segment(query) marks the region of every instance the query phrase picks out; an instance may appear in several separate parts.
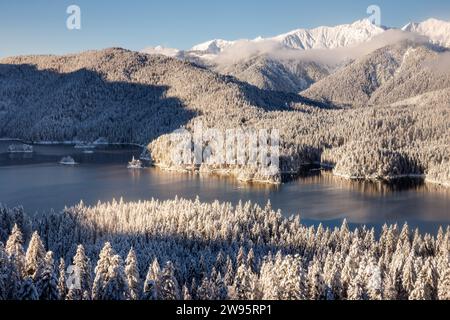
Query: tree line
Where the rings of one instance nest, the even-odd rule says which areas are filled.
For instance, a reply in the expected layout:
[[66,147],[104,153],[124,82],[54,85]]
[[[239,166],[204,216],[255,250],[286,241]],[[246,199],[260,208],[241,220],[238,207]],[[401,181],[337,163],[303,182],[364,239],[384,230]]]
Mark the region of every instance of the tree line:
[[[51,212],[32,218],[27,217],[21,208],[0,208],[0,299],[85,300],[150,300],[169,299],[224,300],[228,299],[335,300],[394,300],[399,299],[422,300],[450,300],[450,228],[440,229],[436,236],[410,229],[406,224],[400,228],[396,225],[384,226],[379,236],[371,229],[364,227],[350,230],[345,220],[340,228],[309,227],[302,225],[298,216],[285,218],[269,206],[260,207],[249,202],[233,206],[229,203],[205,203],[175,198],[168,201],[155,200],[131,203],[116,201],[89,207],[82,204],[59,213]],[[68,272],[69,266],[76,276]]]

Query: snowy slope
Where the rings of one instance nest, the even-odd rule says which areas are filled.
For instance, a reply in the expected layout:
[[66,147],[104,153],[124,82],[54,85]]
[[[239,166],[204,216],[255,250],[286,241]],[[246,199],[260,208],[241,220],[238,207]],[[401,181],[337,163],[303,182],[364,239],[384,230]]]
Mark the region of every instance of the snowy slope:
[[[306,50],[315,49],[331,49],[354,46],[368,41],[384,32],[387,28],[376,26],[367,19],[362,19],[350,24],[345,24],[332,27],[326,26],[322,26],[312,29],[298,29],[277,36],[265,38],[259,37],[252,40],[245,39],[233,41],[218,39],[207,41],[194,46],[190,50],[182,51],[158,47],[144,49],[143,52],[152,53],[159,53],[170,56],[191,56],[210,60],[224,51],[231,48],[238,43],[242,42],[260,44],[264,42],[276,43],[283,47],[290,49]],[[433,43],[450,48],[450,22],[434,19],[433,18],[419,23],[409,23],[401,29],[407,32],[412,32],[429,37]]]
[[280,43],[284,46],[288,48],[307,50],[308,49],[331,49],[351,46],[368,41],[375,36],[382,33],[386,30],[375,25],[368,20],[364,19],[355,22],[351,24],[346,24],[333,27],[320,27],[313,29],[300,29],[292,31],[288,33],[277,36],[270,39]]
[[317,82],[301,94],[312,99],[330,101],[340,104],[376,105],[389,104],[404,100],[429,92],[450,88],[450,73],[437,72],[429,66],[437,64],[442,57],[440,53],[427,45],[405,41],[400,43],[384,47],[357,60],[327,77]]
[[216,55],[233,46],[239,41],[245,41],[251,43],[260,43],[266,41],[279,44],[283,47],[291,49],[307,50],[310,49],[331,49],[350,46],[365,42],[382,33],[386,30],[373,24],[369,20],[363,19],[350,24],[339,25],[334,27],[329,27],[323,26],[313,29],[298,29],[278,36],[266,38],[259,37],[252,40],[243,39],[245,40],[230,41],[219,39],[211,40],[194,46],[191,50],[197,53],[202,53],[206,55]]
[[[189,61],[197,65],[205,67],[222,74],[230,75],[263,89],[290,92],[298,92],[306,89],[311,85],[351,62],[387,45],[393,44],[402,40],[411,38],[411,41],[420,41],[415,33],[429,37],[433,43],[450,48],[450,22],[430,19],[420,23],[411,23],[402,28],[403,32],[394,29],[376,26],[367,19],[363,19],[350,24],[345,24],[332,27],[324,26],[312,29],[299,29],[273,37],[264,38],[260,37],[250,40],[246,39],[231,41],[216,39],[199,44],[186,51],[159,47],[144,49],[144,53],[156,53]],[[303,56],[308,54],[313,63]],[[377,68],[374,64],[373,68],[384,69],[384,65]],[[366,93],[362,92],[362,97],[368,98]],[[342,63],[337,57],[345,58]],[[390,66],[390,62],[386,60],[386,65]],[[323,59],[314,60],[316,56]],[[328,86],[323,89],[329,91]]]
[[192,47],[191,51],[198,51],[203,52],[207,54],[217,54],[221,52],[225,49],[232,46],[235,42],[236,41],[230,41],[219,39],[216,39],[209,41],[196,45]]
[[420,23],[410,23],[401,29],[404,31],[417,33],[421,35],[429,37],[432,42],[439,45],[450,48],[450,22],[435,19],[432,18]]

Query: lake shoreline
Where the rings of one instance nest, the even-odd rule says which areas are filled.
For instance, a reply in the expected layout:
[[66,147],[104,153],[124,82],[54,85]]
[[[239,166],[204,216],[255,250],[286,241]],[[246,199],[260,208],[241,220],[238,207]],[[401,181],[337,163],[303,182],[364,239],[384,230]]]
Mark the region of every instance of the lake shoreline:
[[[221,176],[226,176],[242,183],[253,184],[279,185],[290,182],[301,176],[303,169],[310,166],[317,166],[316,170],[320,171],[323,170],[331,171],[334,176],[353,181],[365,181],[374,182],[391,183],[403,179],[419,179],[428,184],[437,185],[446,188],[450,188],[450,183],[427,178],[427,174],[406,174],[381,177],[376,176],[355,176],[347,174],[334,172],[335,166],[329,163],[313,162],[302,164],[302,168],[295,172],[280,172],[282,178],[280,182],[269,179],[265,180],[257,179],[242,179],[233,173],[233,169],[204,169],[202,173],[206,173]],[[78,140],[56,141],[29,141],[17,138],[0,138],[0,141],[15,141],[27,144],[36,145],[65,145],[90,144],[98,146],[129,146],[147,149],[147,146],[135,143],[121,143],[113,142],[97,143]],[[156,163],[152,163],[151,166],[157,167],[164,171],[174,172],[199,174],[201,170],[195,169],[183,168]]]
[[[269,198],[275,210],[279,209],[287,216],[299,214],[303,220],[314,225],[322,224],[333,227],[345,217],[352,223],[372,225],[378,228],[386,222],[403,224],[406,220],[412,226],[422,228],[427,232],[436,232],[436,226],[450,223],[448,215],[450,196],[448,189],[429,185],[417,180],[407,180],[389,183],[374,183],[366,181],[352,181],[334,176],[329,170],[325,170],[316,164],[305,169],[299,177],[279,186],[255,182],[241,183],[225,171],[213,173],[208,170],[200,170],[197,175],[190,171],[179,172],[169,171],[157,166],[150,166],[142,170],[127,170],[126,165],[133,155],[138,156],[141,149],[134,146],[124,147],[104,146],[92,155],[83,154],[82,150],[73,148],[73,144],[63,144],[57,145],[41,144],[34,147],[35,154],[31,157],[22,156],[14,157],[5,153],[12,140],[0,142],[1,151],[0,164],[0,202],[11,207],[23,205],[28,213],[47,213],[52,208],[58,212],[65,206],[74,206],[82,200],[89,205],[95,205],[98,201],[107,202],[114,198],[118,199],[123,198],[128,202],[144,201],[151,198],[166,200],[177,196],[192,200],[199,196],[205,202],[211,203],[215,201],[237,203],[251,201],[264,206]],[[70,154],[81,165],[76,168],[59,166],[59,159]]]

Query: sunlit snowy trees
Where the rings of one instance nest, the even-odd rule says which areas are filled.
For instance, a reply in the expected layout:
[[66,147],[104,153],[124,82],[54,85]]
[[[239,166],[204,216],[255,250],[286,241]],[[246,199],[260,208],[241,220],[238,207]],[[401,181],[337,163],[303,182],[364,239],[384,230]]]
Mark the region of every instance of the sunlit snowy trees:
[[39,295],[40,293],[39,300],[59,300],[60,298],[58,287],[58,278],[55,272],[55,268],[54,263],[53,254],[50,250],[45,257],[45,263],[40,280],[37,283],[39,290]]
[[11,268],[9,259],[4,247],[3,243],[0,242],[0,299],[5,301],[8,297],[9,289],[9,280],[10,282],[9,276]]
[[[116,255],[110,243],[106,243],[101,251],[99,260],[95,269],[95,276],[92,288],[92,299],[97,300],[126,300],[128,293],[128,286],[123,261],[119,255]],[[79,275],[81,281],[78,283],[79,289],[83,294],[82,298],[83,300],[89,297],[89,292],[84,289],[91,284],[86,282],[86,278],[88,275],[85,269],[76,270]]]
[[[424,300],[449,299],[450,268],[449,264],[450,228],[441,228],[435,237],[412,230],[408,226],[386,225],[377,237],[373,229],[362,227],[351,231],[345,220],[340,228],[308,227],[302,225],[297,217],[287,219],[271,209],[270,204],[263,208],[250,203],[240,204],[234,207],[228,203],[204,203],[180,199],[162,202],[155,200],[135,203],[113,202],[85,208],[82,204],[59,213],[51,213],[29,220],[36,232],[26,238],[17,227],[9,228],[10,235],[5,248],[0,244],[0,293],[2,299],[134,300],[185,299],[204,299],[225,300],[229,299],[334,300],[373,300],[396,299]],[[67,242],[81,245],[61,246],[60,240],[64,233]],[[14,223],[14,215],[5,215],[1,218]],[[62,257],[58,270],[53,262]],[[44,248],[41,239],[47,239],[48,247]],[[67,273],[70,266],[74,273]]]
[[141,289],[141,284],[136,254],[133,247],[128,254],[126,261],[125,273],[126,273],[128,288],[128,292],[127,297],[131,300],[139,300],[142,287]]
[[[67,300],[83,300],[91,295],[91,289],[92,281],[91,283],[92,272],[89,258],[86,256],[84,248],[82,245],[79,245],[76,254],[73,259],[74,272],[77,278],[77,285],[69,289],[67,295]],[[60,275],[62,275],[62,271],[60,268]],[[62,285],[60,283],[60,288]]]

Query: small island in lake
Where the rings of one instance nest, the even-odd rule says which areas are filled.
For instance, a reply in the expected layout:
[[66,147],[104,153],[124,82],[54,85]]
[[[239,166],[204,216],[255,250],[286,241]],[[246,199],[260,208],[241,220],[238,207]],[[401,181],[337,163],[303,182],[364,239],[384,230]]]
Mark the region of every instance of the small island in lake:
[[8,147],[8,153],[33,153],[33,148],[31,145],[23,144],[13,144]]
[[63,157],[59,163],[63,165],[75,165],[77,164],[74,159],[70,156],[65,156],[67,157]]

